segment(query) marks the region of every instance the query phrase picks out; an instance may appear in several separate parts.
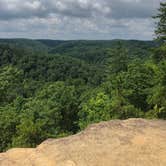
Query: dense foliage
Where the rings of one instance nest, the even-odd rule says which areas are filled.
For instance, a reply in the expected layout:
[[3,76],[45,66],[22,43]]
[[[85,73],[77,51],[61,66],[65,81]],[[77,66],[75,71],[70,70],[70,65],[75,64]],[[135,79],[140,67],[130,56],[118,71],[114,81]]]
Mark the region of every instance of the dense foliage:
[[155,31],[158,38],[164,40],[165,42],[166,38],[166,3],[162,2],[161,1],[159,11],[158,13],[154,18],[158,19],[159,21],[156,22],[157,26],[156,31]]
[[[113,119],[121,119],[142,117],[143,118],[157,118],[166,119],[166,46],[164,42],[148,41],[126,41],[122,40],[104,41],[65,41],[43,40],[2,39],[0,42],[0,151],[4,151],[12,147],[33,147],[48,138],[56,138],[75,133],[92,123]],[[163,23],[166,5],[162,3],[157,18]],[[158,36],[160,33],[160,23],[156,31]],[[164,29],[161,33],[163,39],[166,35]]]

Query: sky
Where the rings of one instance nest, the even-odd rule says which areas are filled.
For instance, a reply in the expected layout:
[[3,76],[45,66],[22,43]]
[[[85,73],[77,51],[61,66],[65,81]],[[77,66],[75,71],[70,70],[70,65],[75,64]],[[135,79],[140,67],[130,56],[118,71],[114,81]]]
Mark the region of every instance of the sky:
[[156,15],[159,4],[166,0],[0,0],[0,38],[17,38],[48,39],[73,40],[79,39],[94,40],[126,39],[150,40],[154,38],[155,21],[152,18],[152,16]]

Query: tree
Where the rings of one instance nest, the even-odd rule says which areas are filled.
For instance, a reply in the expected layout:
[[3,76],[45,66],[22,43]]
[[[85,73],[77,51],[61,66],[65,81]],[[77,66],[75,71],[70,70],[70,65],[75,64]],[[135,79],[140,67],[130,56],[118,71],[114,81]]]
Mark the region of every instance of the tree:
[[23,79],[22,75],[22,71],[17,69],[17,68],[10,66],[5,66],[7,67],[0,68],[0,105],[4,105],[6,103],[10,103],[20,95],[21,95],[22,92],[21,91],[22,87],[21,89]]
[[[141,82],[139,82],[140,80],[138,78],[133,80],[133,72],[132,74],[127,71],[125,72],[121,72],[116,75],[111,81],[111,87],[110,91],[111,101],[111,114],[113,119],[124,119],[138,117],[142,117],[142,112],[140,108],[131,101],[129,96],[133,94],[133,98],[132,99],[138,95],[139,94],[135,93]],[[134,73],[134,77],[136,74],[137,73]],[[138,81],[139,83],[138,85]]]
[[162,2],[161,4],[160,2],[160,8],[158,9],[159,13],[153,18],[157,18],[155,19],[160,20],[156,23],[157,25],[156,30],[155,32],[158,38],[164,40],[165,42],[166,38],[166,2]]
[[60,123],[61,129],[68,132],[74,132],[78,130],[76,123],[78,116],[77,118],[79,100],[78,100],[76,91],[74,86],[65,85],[65,83],[63,82],[55,82],[44,86],[42,90],[39,90],[37,94],[36,93],[36,98],[37,100],[46,102],[46,105],[51,106],[49,107],[58,109],[55,111],[59,112],[62,117],[62,119]]
[[128,51],[125,47],[123,47],[121,42],[119,42],[117,46],[116,47],[116,48],[110,50],[109,52],[109,56],[110,56],[108,60],[108,64],[107,62],[108,67],[107,72],[109,78],[110,76],[110,74],[116,74],[120,72],[125,71],[127,70],[127,66],[129,62]]
[[24,105],[24,101],[23,99],[18,97],[12,104],[7,105],[3,107],[0,107],[0,152],[6,150],[12,146],[12,141],[14,137],[16,134],[16,126],[19,125],[20,121],[21,110],[23,103]]
[[[25,111],[21,116],[20,125],[19,123],[16,127],[16,131],[14,136],[12,140],[12,146],[15,147],[34,147],[38,144],[45,140],[48,136],[46,130],[47,129],[46,127],[48,122],[47,118],[49,117],[42,118],[39,114],[42,114],[39,112],[29,112],[27,109],[25,114]],[[54,131],[55,130],[57,129],[55,125],[54,127],[55,127]],[[56,118],[56,121],[58,121],[58,118]],[[49,124],[48,127],[49,129]],[[46,109],[45,111],[47,111]],[[55,116],[54,117],[55,119]]]
[[159,63],[164,60],[166,60],[166,44],[164,44],[159,47],[154,49],[153,52],[153,56],[152,56],[154,63]]
[[165,42],[161,44],[161,46],[157,48],[155,48],[153,52],[153,56],[152,57],[155,63],[159,63],[164,60],[166,60],[166,42],[165,44],[166,38],[166,2],[162,2],[161,4],[160,2],[160,8],[157,10],[159,11],[157,15],[153,17],[157,20],[156,25],[157,25],[156,28],[155,32],[158,39],[162,41],[163,42],[163,41]]
[[128,65],[128,71],[120,74],[116,77],[120,77],[121,81],[118,86],[114,85],[118,88],[121,87],[122,95],[133,105],[137,108],[142,110],[142,111],[146,112],[148,109],[147,97],[149,93],[150,88],[152,88],[154,83],[153,82],[154,72],[152,66],[151,68],[151,64],[141,64],[140,60],[132,63]]
[[153,108],[147,113],[147,117],[152,117],[166,119],[166,97],[165,93],[166,89],[166,66],[166,42],[165,44],[166,38],[166,2],[161,2],[163,3],[160,3],[159,13],[153,18],[156,18],[158,20],[156,29],[155,33],[156,32],[157,37],[163,41],[165,42],[162,45],[156,49],[154,49],[153,58],[154,61],[157,65],[155,75],[154,86],[151,90],[148,97],[148,101],[149,105]]
[[157,68],[155,73],[154,86],[152,87],[148,97],[148,101],[149,105],[153,108],[150,111],[151,117],[153,114],[153,117],[157,118],[166,119],[166,87],[166,61],[164,61],[157,65]]
[[102,121],[105,121],[111,119],[110,108],[110,100],[108,96],[102,92],[99,92],[95,97],[91,97],[89,100],[84,103],[82,103],[82,108],[79,112],[79,125],[81,129],[85,128],[88,124],[95,123]]

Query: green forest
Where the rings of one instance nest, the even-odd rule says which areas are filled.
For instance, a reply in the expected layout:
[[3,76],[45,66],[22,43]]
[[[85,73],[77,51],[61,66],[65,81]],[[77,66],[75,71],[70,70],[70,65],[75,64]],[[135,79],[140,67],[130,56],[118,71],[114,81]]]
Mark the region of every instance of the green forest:
[[129,40],[91,41],[81,40],[77,41],[47,40],[11,39],[0,39],[0,150],[1,152],[13,147],[34,147],[48,138],[57,138],[67,136],[79,132],[90,124],[113,119],[141,118],[154,119],[166,119],[166,24],[166,3],[161,3],[158,13],[154,18],[156,22],[156,39],[153,41],[145,41]]

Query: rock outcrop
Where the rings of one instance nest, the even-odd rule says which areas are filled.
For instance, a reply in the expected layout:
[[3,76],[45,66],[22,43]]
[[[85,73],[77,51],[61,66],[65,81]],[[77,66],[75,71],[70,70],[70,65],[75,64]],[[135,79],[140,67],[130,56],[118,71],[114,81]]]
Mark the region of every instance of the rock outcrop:
[[58,139],[49,139],[44,142],[35,149],[12,149],[6,152],[0,154],[0,166],[166,166],[166,121],[158,120],[128,119],[130,120],[119,121],[121,120],[115,120],[108,122],[103,122],[98,124],[90,125],[87,129],[80,133],[66,138]]

